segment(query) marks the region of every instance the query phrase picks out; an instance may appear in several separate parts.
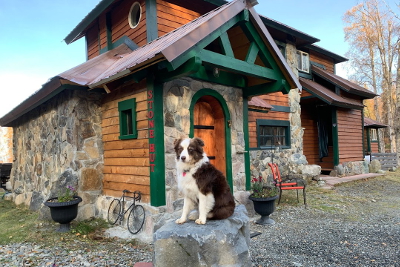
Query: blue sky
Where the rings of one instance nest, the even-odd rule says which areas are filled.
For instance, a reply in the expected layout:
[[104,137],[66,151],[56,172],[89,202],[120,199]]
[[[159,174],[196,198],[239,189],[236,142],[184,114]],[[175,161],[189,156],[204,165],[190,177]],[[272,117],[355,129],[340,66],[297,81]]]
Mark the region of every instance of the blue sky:
[[[85,48],[83,38],[67,46],[63,40],[86,15],[96,6],[99,0],[69,0],[65,1],[53,0],[0,0],[0,23],[1,27],[0,42],[0,118],[40,88],[48,79],[85,61]],[[347,52],[348,47],[344,40],[342,17],[346,11],[357,4],[358,0],[288,0],[282,1],[258,0],[259,4],[255,6],[256,12],[297,29],[321,40],[317,45],[342,56]],[[339,75],[346,76],[339,67]]]

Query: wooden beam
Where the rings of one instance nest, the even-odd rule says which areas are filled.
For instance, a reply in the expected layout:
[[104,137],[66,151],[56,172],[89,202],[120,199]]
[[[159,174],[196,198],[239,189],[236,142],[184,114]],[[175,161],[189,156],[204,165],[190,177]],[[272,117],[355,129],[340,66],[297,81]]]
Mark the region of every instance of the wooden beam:
[[229,58],[225,56],[211,51],[206,50],[202,50],[197,54],[202,60],[220,68],[228,70],[234,72],[263,79],[274,81],[279,79],[281,75],[272,69],[267,68],[249,63],[238,59],[233,58]]

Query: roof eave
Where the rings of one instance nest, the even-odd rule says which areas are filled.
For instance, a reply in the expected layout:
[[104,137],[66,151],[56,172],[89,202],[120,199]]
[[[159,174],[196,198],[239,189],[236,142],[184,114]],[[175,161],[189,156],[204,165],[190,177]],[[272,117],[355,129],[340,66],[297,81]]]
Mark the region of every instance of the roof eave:
[[75,27],[64,39],[64,41],[68,44],[69,44],[81,38],[85,29],[105,10],[115,1],[113,0],[102,0],[102,1],[98,3],[96,7]]

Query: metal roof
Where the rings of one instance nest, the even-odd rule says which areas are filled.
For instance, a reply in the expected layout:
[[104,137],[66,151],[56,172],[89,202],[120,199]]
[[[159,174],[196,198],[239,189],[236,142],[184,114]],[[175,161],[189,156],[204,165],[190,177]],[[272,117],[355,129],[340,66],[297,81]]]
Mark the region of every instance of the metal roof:
[[312,65],[312,71],[313,73],[338,86],[344,90],[350,93],[361,96],[365,98],[371,99],[378,95],[360,86],[359,85],[339,76],[324,70],[314,65]]
[[371,128],[385,128],[389,126],[387,125],[386,125],[370,118],[366,117],[364,117],[364,127]]
[[352,99],[349,99],[338,95],[334,92],[323,86],[311,80],[310,80],[300,77],[300,82],[305,90],[309,92],[313,95],[316,96],[322,100],[330,105],[348,108],[362,109],[364,106],[363,104]]
[[244,0],[235,0],[217,8],[179,28],[145,45],[132,51],[127,45],[123,44],[78,66],[73,68],[58,75],[53,78],[34,94],[2,118],[0,118],[0,125],[5,126],[34,107],[42,103],[42,99],[46,99],[60,89],[51,85],[55,83],[62,85],[67,83],[94,88],[127,75],[163,60],[172,61],[190,49],[207,36],[218,29],[224,24],[245,9],[249,10],[250,16],[254,25],[259,31],[267,45],[267,47],[271,47],[271,53],[292,88],[299,88],[301,91],[301,86],[293,72],[286,62],[268,31],[258,15],[253,8]]
[[251,108],[259,109],[264,110],[270,110],[274,107],[271,105],[266,101],[257,96],[253,96],[249,102],[248,100],[248,107]]

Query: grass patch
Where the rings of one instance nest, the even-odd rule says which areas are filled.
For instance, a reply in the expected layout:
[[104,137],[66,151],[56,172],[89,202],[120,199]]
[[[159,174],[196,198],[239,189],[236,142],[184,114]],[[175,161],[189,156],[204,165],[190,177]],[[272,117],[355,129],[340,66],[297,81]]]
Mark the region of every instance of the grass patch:
[[79,222],[72,221],[71,226],[71,231],[66,233],[59,233],[55,231],[58,227],[58,223],[50,221],[38,221],[38,212],[31,211],[24,206],[17,206],[11,201],[0,199],[0,245],[9,243],[32,242],[47,244],[53,244],[60,241],[64,242],[73,241],[77,239],[87,242],[94,240],[101,240],[105,239],[102,235],[104,229],[108,227],[108,223],[101,219],[96,219]]

